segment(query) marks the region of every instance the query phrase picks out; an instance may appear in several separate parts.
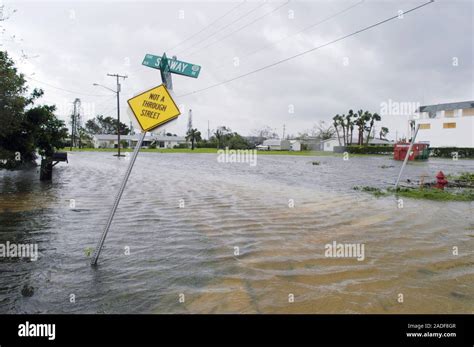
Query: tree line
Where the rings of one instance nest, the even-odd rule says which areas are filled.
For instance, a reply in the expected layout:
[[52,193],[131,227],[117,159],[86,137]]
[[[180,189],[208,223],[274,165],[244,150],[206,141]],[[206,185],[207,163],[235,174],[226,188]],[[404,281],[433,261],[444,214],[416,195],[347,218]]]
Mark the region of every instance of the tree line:
[[54,115],[55,105],[34,105],[43,94],[42,89],[35,89],[29,94],[24,75],[18,72],[13,62],[5,51],[0,51],[0,74],[1,78],[0,89],[0,168],[12,169],[33,164],[36,157],[36,150],[42,156],[47,158],[52,156],[56,149],[64,147],[68,131],[64,122]]
[[[381,117],[376,113],[372,113],[368,111],[358,110],[355,114],[351,108],[347,114],[341,114],[343,115],[336,114],[333,118],[333,126],[340,144],[345,146],[354,144],[354,131],[356,131],[357,139],[357,145],[368,145],[371,137],[372,131],[374,128],[375,122],[381,121]],[[387,127],[382,127],[379,133],[379,138],[384,140],[389,131]],[[366,133],[366,136],[364,140],[364,133]]]
[[244,137],[236,132],[233,132],[229,127],[223,126],[219,126],[212,134],[208,140],[202,139],[201,132],[196,129],[189,129],[186,135],[186,140],[191,142],[191,147],[193,151],[195,147],[199,148],[216,148],[220,149],[224,148],[235,149],[247,149],[252,148],[252,144]]

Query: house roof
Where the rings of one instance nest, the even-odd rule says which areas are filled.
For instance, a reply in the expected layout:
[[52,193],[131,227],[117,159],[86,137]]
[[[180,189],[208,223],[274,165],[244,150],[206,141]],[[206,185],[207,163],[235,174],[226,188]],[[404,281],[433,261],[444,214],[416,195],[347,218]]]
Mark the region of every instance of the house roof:
[[[175,136],[150,135],[146,135],[144,140],[147,141],[176,141],[178,142],[185,141],[185,137]],[[113,134],[95,134],[94,136],[93,134],[94,139],[98,141],[106,141],[115,140],[117,139],[117,135]],[[121,140],[138,140],[139,136],[139,134],[135,134],[137,135],[121,135]]]
[[281,140],[277,139],[267,139],[269,140],[265,140],[263,143],[264,146],[280,146],[281,144]]
[[[393,141],[383,139],[375,138],[370,138],[369,143],[370,144],[392,144],[395,142]],[[321,142],[323,143],[331,141],[338,141],[338,139],[336,138],[329,138],[331,139],[322,140]],[[354,137],[352,143],[357,145],[358,139]],[[364,144],[366,140],[366,139],[365,135],[364,138]],[[342,138],[341,141],[342,143]]]
[[394,142],[395,141],[384,140],[386,139],[371,138],[369,141],[370,144],[393,144]]
[[474,108],[474,101],[466,101],[462,102],[449,103],[430,105],[420,106],[418,110],[418,112],[424,112],[435,113],[438,111],[443,111],[441,110],[447,111],[459,109],[463,109]]

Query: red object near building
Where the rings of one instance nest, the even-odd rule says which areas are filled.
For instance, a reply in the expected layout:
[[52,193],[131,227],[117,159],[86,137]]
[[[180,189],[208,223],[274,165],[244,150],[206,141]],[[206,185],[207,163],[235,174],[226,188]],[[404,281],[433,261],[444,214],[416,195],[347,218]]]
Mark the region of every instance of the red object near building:
[[436,175],[437,183],[434,187],[439,189],[444,190],[444,187],[448,184],[448,180],[447,182],[446,177],[442,171],[441,171]]
[[[429,145],[425,143],[415,143],[413,146],[412,151],[409,156],[408,160],[424,160],[428,159],[428,149]],[[408,151],[410,144],[408,143],[396,143],[394,149],[394,160],[399,160],[403,161]]]

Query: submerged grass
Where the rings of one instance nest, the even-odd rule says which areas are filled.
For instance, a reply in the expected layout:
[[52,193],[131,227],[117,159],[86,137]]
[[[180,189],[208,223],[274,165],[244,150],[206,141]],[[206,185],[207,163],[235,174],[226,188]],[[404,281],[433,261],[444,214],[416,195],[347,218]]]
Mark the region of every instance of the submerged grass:
[[474,182],[474,173],[468,172],[461,172],[460,174],[456,175],[447,175],[448,180],[459,181],[465,181]]
[[400,188],[396,190],[393,188],[382,189],[374,187],[363,186],[361,187],[355,187],[352,189],[362,191],[370,193],[377,197],[392,195],[416,199],[423,199],[439,201],[474,201],[474,191],[470,190],[464,190],[455,192],[433,188],[414,189],[410,188]]

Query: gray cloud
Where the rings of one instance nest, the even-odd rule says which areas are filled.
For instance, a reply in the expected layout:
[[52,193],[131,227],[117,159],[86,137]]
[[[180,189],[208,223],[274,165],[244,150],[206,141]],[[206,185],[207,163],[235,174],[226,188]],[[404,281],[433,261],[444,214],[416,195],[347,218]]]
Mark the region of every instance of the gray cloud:
[[[224,124],[245,135],[264,125],[272,126],[281,134],[282,126],[286,123],[287,133],[294,134],[310,128],[319,120],[329,121],[337,113],[344,113],[350,108],[380,111],[380,104],[389,100],[404,102],[437,103],[473,99],[473,4],[469,1],[446,1],[434,3],[394,21],[290,61],[233,82],[176,100],[186,109],[193,108],[194,125],[206,134],[208,119],[212,128]],[[199,2],[190,1],[156,2],[119,2],[109,1],[87,2],[16,2],[6,2],[7,7],[18,10],[4,25],[7,30],[2,39],[4,46],[17,61],[21,70],[36,79],[59,87],[88,94],[100,94],[104,96],[89,96],[64,92],[29,80],[29,84],[45,89],[44,102],[60,104],[60,117],[66,117],[68,105],[77,97],[81,98],[88,118],[93,116],[92,111],[115,116],[115,102],[112,94],[104,89],[92,87],[94,81],[114,88],[114,81],[107,73],[128,74],[129,78],[123,82],[122,108],[125,112],[127,98],[161,82],[158,71],[140,65],[145,53],[160,54],[200,30],[237,4],[233,1]],[[229,37],[200,51],[195,52],[285,2],[269,1],[258,10],[224,30],[220,29],[242,14],[257,6],[258,2],[250,1],[194,38],[176,47],[177,58],[203,66],[198,80],[174,75],[175,95],[180,95],[209,86],[319,45],[415,6],[424,1],[368,1],[304,33],[268,47],[266,45],[358,2],[354,1],[295,1]],[[406,118],[402,116],[386,116],[382,123],[389,126],[392,135],[406,132]],[[184,134],[187,116],[183,115],[169,130]],[[8,34],[16,34],[14,42],[5,40]],[[22,51],[33,58],[20,61]],[[245,55],[262,47],[266,48],[251,56]],[[453,58],[458,58],[459,66],[452,66]],[[288,19],[289,10],[294,11],[294,19]],[[233,65],[236,56],[240,61],[239,67]],[[295,113],[288,113],[289,105],[293,105]],[[170,57],[174,51],[166,51]],[[348,66],[342,63],[348,58]]]

